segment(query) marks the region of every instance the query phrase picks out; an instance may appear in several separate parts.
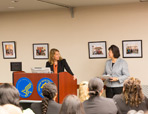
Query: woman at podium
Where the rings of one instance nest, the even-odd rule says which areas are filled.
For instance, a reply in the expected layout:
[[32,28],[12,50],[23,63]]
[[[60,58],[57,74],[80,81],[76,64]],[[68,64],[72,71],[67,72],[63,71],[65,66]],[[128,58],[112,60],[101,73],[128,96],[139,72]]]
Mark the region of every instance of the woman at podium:
[[74,80],[75,78],[75,77],[68,64],[66,61],[66,59],[63,59],[60,55],[60,53],[58,49],[53,48],[53,49],[50,50],[50,55],[49,60],[46,64],[46,67],[50,67],[51,71],[53,71],[53,73],[54,73],[64,72],[65,68],[67,72],[74,76]]

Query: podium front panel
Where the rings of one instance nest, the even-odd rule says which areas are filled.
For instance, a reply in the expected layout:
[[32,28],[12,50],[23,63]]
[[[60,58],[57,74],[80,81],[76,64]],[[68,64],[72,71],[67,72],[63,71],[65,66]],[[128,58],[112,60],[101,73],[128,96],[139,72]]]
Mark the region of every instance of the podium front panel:
[[[39,73],[14,73],[13,76],[13,83],[16,88],[16,85],[19,79],[27,78],[32,82],[33,86],[33,91],[31,95],[29,97],[25,98],[20,97],[20,100],[42,100],[41,96],[39,95],[37,89],[38,89],[37,86],[40,80],[44,78],[48,78],[52,80],[56,85],[58,88],[58,75],[57,74],[53,74]],[[56,100],[58,103],[58,96]],[[46,83],[41,84],[43,85]],[[26,88],[25,86],[24,88]]]
[[[28,85],[24,86],[22,90],[21,88],[21,92],[27,93],[25,94],[28,95],[30,94],[31,95],[26,98],[23,98],[20,94],[20,100],[42,100],[42,97],[40,96],[41,92],[39,95],[38,89],[39,89],[43,87],[46,83],[41,83],[41,84],[39,83],[41,79],[47,78],[54,82],[57,87],[57,90],[58,94],[56,100],[56,102],[62,103],[64,99],[67,95],[72,94],[77,95],[77,80],[73,80],[73,76],[70,74],[66,72],[63,72],[58,74],[54,74],[38,73],[33,73],[17,72],[19,73],[14,72],[13,75],[13,85],[18,88],[19,86],[23,86],[21,84],[18,86],[19,80],[24,79],[28,79],[29,82]],[[39,88],[38,88],[38,84],[40,84]],[[32,87],[31,89],[31,85],[33,85],[33,89]],[[29,91],[32,89],[32,93]]]

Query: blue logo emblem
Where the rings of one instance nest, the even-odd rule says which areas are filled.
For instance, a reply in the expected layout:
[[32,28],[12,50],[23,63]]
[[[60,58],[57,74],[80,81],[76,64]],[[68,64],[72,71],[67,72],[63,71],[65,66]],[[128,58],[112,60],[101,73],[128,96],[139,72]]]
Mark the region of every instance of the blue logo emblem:
[[22,78],[21,78],[17,81],[16,86],[16,87],[18,90],[20,94],[20,97],[25,98],[27,98],[32,94],[33,90],[33,84],[32,83],[28,78],[24,77]]
[[49,82],[53,82],[51,79],[47,78],[44,78],[40,79],[37,85],[37,91],[39,95],[39,96],[43,98],[42,89],[46,83],[47,84]]

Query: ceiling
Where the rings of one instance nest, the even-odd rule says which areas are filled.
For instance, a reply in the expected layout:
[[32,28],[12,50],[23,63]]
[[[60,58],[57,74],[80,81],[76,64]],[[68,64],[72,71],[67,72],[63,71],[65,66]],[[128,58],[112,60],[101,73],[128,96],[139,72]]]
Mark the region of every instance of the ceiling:
[[48,2],[50,2],[62,5],[70,6],[75,7],[87,6],[100,5],[109,5],[122,4],[133,3],[137,3],[140,1],[138,0],[44,0],[42,1],[46,1],[46,2],[42,2],[37,0],[0,0],[0,12],[6,12],[21,11],[25,11],[38,10],[47,9],[51,9],[62,8],[59,6],[55,5],[47,3],[45,3]]

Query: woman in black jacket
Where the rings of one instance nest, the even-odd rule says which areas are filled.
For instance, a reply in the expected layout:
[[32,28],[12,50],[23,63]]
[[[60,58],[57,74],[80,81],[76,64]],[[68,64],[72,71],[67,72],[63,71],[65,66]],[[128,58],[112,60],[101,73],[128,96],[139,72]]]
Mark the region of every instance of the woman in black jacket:
[[70,68],[68,64],[65,59],[63,59],[60,55],[60,53],[58,49],[53,48],[53,49],[50,50],[50,55],[49,60],[46,64],[46,67],[50,67],[51,71],[53,71],[53,73],[54,73],[64,72],[65,68],[67,72],[74,76],[74,79],[76,79],[76,78]]

